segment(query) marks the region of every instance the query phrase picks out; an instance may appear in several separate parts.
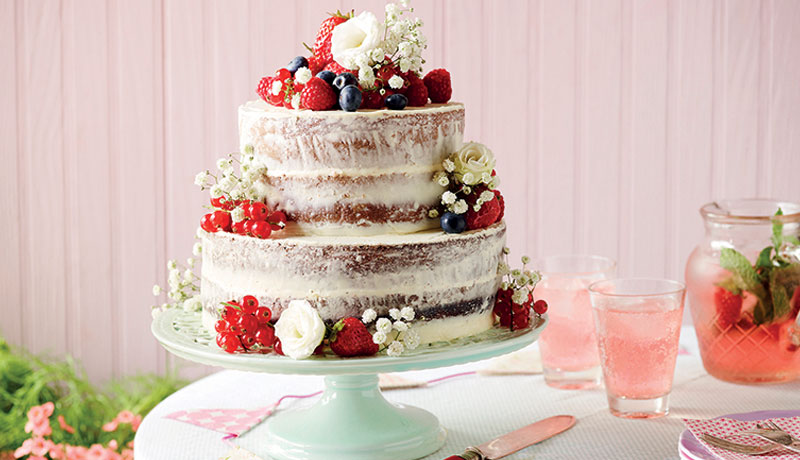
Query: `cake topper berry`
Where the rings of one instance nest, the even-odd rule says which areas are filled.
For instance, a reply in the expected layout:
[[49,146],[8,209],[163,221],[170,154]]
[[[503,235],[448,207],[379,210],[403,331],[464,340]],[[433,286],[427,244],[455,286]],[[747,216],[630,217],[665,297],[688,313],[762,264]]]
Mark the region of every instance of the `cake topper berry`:
[[[450,75],[445,69],[435,69],[422,78],[422,52],[427,46],[427,41],[421,31],[422,21],[409,15],[414,11],[406,0],[386,5],[383,21],[369,11],[330,14],[320,25],[313,47],[305,46],[311,53],[308,57],[296,56],[271,76],[262,77],[255,92],[268,104],[292,109],[327,110],[336,108],[351,112],[361,109],[379,109],[402,110],[408,107],[421,107],[427,105],[429,99],[435,103],[448,103],[452,94]],[[351,74],[353,81],[345,85],[335,85],[330,77]],[[314,78],[324,81],[327,87],[323,87]],[[345,93],[339,93],[351,86]]]
[[530,325],[531,311],[536,315],[540,316],[547,312],[548,306],[545,300],[541,299],[534,301],[533,293],[536,285],[541,278],[540,273],[526,269],[530,260],[526,255],[521,258],[523,269],[510,269],[507,262],[508,248],[504,248],[505,261],[500,263],[498,267],[498,274],[504,277],[503,281],[496,297],[494,309],[494,314],[498,319],[501,327],[506,327],[513,331],[526,328]]
[[[285,227],[287,220],[285,213],[279,210],[269,209],[264,202],[265,196],[262,191],[267,169],[253,156],[252,147],[248,146],[238,160],[233,154],[218,160],[217,167],[219,171],[216,175],[207,170],[196,175],[195,182],[202,190],[210,189],[212,211],[201,218],[200,228],[206,232],[213,233],[221,231],[264,239],[270,237],[273,232],[281,230]],[[238,176],[233,168],[235,163],[239,164],[240,171]]]
[[504,214],[504,201],[501,193],[496,188],[499,182],[494,169],[495,161],[492,151],[482,144],[474,142],[467,142],[457,151],[444,160],[442,164],[443,170],[436,173],[432,179],[445,189],[441,196],[441,208],[429,211],[429,218],[439,218],[442,229],[449,233],[460,233],[466,230],[473,230],[487,227],[501,220]]

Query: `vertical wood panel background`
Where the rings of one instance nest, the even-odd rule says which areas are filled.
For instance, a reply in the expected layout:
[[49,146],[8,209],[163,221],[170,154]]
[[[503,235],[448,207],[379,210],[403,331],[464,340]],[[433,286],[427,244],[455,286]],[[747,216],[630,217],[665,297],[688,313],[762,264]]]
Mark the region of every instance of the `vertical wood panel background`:
[[[515,254],[596,253],[617,258],[621,275],[663,276],[681,279],[686,258],[703,233],[697,210],[702,203],[722,197],[769,196],[800,201],[800,3],[793,0],[504,0],[416,1],[429,41],[426,69],[445,66],[454,76],[454,99],[467,103],[466,139],[480,140],[494,149],[508,206],[509,240]],[[0,333],[35,352],[71,353],[85,364],[92,378],[101,379],[143,371],[161,371],[173,363],[149,336],[151,285],[164,279],[166,259],[188,257],[205,196],[192,185],[194,175],[221,155],[238,150],[236,106],[253,98],[258,79],[303,51],[302,42],[311,43],[325,12],[340,9],[383,11],[383,0],[317,2],[148,0],[133,3],[121,0],[0,0],[0,152],[0,214],[5,218],[0,245],[3,261],[0,271]]]

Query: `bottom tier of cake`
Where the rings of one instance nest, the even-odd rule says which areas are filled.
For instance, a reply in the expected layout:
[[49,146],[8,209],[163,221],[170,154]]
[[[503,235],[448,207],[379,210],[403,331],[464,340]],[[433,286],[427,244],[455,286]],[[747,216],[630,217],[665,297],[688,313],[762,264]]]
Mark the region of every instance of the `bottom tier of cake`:
[[262,304],[272,305],[274,316],[278,317],[291,300],[308,299],[317,309],[322,319],[330,324],[348,316],[360,317],[370,307],[383,317],[392,308],[413,307],[416,317],[413,325],[423,344],[477,334],[490,328],[493,322],[492,309],[500,281],[497,271],[505,243],[505,224],[501,222],[487,228],[458,234],[446,234],[439,229],[403,235],[380,235],[363,237],[293,235],[290,228],[269,239],[259,239],[228,233],[211,233],[203,235],[201,295],[204,305],[204,323],[212,331],[222,302],[254,294]]

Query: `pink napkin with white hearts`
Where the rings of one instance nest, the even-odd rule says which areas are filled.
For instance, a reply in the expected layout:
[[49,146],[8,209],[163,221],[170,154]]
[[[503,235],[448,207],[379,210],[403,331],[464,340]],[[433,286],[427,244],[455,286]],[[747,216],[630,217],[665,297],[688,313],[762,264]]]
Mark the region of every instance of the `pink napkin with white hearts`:
[[[707,420],[689,419],[684,419],[687,429],[712,453],[720,459],[729,460],[753,460],[754,456],[730,452],[710,445],[702,441],[701,435],[705,433],[738,443],[755,446],[763,446],[770,443],[753,436],[740,435],[736,433],[746,430],[755,429],[757,424],[768,420],[774,422],[785,431],[800,439],[800,417],[791,417],[789,418],[776,418],[757,421],[742,421],[725,418]],[[757,456],[758,459],[767,460],[777,459],[786,460],[800,460],[800,454],[784,449],[780,449],[771,453]]]

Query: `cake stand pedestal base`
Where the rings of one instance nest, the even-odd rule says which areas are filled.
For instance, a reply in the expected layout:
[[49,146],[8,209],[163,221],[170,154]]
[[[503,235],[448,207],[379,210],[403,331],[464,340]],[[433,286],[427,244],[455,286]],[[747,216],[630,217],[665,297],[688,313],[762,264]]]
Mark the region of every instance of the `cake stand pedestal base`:
[[279,412],[270,417],[266,423],[268,435],[266,448],[264,454],[276,460],[409,460],[421,458],[435,452],[444,444],[445,432],[434,415],[419,408],[391,403],[384,398],[379,389],[377,374],[363,375],[338,375],[325,377],[325,390],[319,401],[307,409]]

